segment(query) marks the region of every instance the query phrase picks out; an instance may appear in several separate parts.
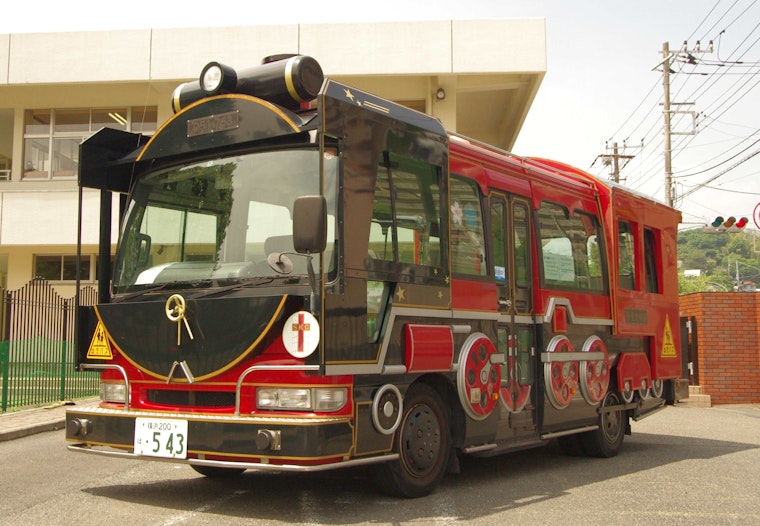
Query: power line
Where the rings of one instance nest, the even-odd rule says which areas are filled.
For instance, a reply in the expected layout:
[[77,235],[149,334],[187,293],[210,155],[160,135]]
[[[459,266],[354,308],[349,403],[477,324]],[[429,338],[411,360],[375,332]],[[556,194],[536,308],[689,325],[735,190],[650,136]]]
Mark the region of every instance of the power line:
[[[700,119],[697,123],[700,130],[708,129],[714,123],[743,100],[756,86],[751,79],[757,75],[755,61],[743,61],[744,57],[753,49],[758,40],[750,41],[760,23],[744,36],[743,40],[733,48],[726,58],[716,61],[696,56],[684,49],[679,53],[674,52],[674,58],[671,62],[676,71],[669,73],[677,81],[680,77],[683,82],[676,82],[676,98],[688,87],[688,79],[705,78],[692,91],[692,95],[681,100],[710,94],[711,101],[705,106],[712,114],[708,117],[704,111],[699,114]],[[665,138],[658,140],[655,135],[658,127],[651,117],[658,104],[654,103],[627,136],[644,136],[644,146],[635,163],[636,177],[628,176],[629,184],[641,189],[652,180],[662,168],[662,160],[653,149],[662,147]],[[703,33],[707,36],[723,23],[723,28],[716,37],[718,44],[725,48],[725,34],[755,6],[756,0],[737,11],[739,0],[735,0]],[[752,146],[736,151],[748,138],[744,138],[709,161],[719,160],[728,153],[727,157],[709,168],[680,176],[685,177],[709,172],[735,159]],[[623,122],[613,136],[618,135],[628,126],[645,106],[657,84],[655,83],[629,116]],[[669,148],[674,159],[685,151],[696,136],[674,138]],[[719,0],[710,9],[689,37],[689,40],[712,19],[721,5]],[[728,87],[720,87],[718,81],[729,75],[735,76],[748,75],[743,82],[734,82]],[[677,127],[681,119],[673,115],[672,125]],[[640,130],[650,122],[649,128],[642,134]],[[698,68],[711,68],[709,72],[701,72]],[[729,172],[723,171],[719,176]]]
[[726,173],[757,155],[760,154],[760,150],[756,150],[756,151],[747,156],[730,167],[715,175],[710,178],[706,181],[698,185],[689,191],[684,193],[682,197],[685,197],[698,190],[708,184],[714,181]]

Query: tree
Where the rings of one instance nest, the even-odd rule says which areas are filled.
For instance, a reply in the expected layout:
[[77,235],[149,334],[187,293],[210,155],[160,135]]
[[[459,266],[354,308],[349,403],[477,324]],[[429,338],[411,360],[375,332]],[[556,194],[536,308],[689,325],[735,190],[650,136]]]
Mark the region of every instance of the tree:
[[697,292],[716,290],[734,291],[736,268],[738,264],[740,280],[760,283],[760,253],[755,253],[755,247],[760,246],[760,237],[758,232],[753,230],[736,233],[704,233],[699,229],[679,231],[678,244],[678,255],[680,269],[700,269],[701,275],[697,277],[685,277],[679,274],[679,293],[683,294]]

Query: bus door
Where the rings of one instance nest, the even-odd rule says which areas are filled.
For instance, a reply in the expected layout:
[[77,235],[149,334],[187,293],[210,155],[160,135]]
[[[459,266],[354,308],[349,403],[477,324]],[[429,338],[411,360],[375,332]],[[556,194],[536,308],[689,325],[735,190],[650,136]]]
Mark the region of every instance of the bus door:
[[530,204],[527,198],[493,191],[490,198],[491,232],[494,270],[493,274],[497,287],[497,297],[499,314],[498,341],[499,352],[506,355],[506,363],[502,372],[502,382],[499,399],[509,413],[510,427],[517,437],[535,434],[535,420],[532,388],[535,377],[535,354],[534,337],[531,247],[532,239]]

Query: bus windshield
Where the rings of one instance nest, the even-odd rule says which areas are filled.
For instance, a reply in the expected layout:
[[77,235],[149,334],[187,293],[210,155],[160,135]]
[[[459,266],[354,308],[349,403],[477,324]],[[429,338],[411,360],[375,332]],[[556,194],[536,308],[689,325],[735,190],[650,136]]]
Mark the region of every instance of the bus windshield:
[[[146,175],[135,186],[116,261],[114,288],[116,294],[135,291],[158,284],[204,280],[212,280],[211,285],[228,285],[242,279],[279,275],[266,261],[270,253],[293,252],[292,233],[292,208],[296,196],[321,194],[319,150],[312,148],[270,151],[225,157],[167,169]],[[335,189],[338,163],[335,152],[324,152],[325,194],[328,205],[328,240],[324,262],[331,261],[335,234]],[[307,274],[305,257],[291,256],[294,268],[291,275]]]

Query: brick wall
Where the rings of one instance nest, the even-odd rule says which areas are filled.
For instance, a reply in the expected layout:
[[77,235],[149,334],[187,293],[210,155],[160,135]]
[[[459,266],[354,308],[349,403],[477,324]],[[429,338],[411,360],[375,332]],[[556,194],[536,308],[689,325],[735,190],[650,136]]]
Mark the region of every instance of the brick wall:
[[705,292],[680,296],[680,316],[696,317],[698,345],[698,374],[703,393],[710,395],[712,404],[760,403],[760,294],[752,292]]

